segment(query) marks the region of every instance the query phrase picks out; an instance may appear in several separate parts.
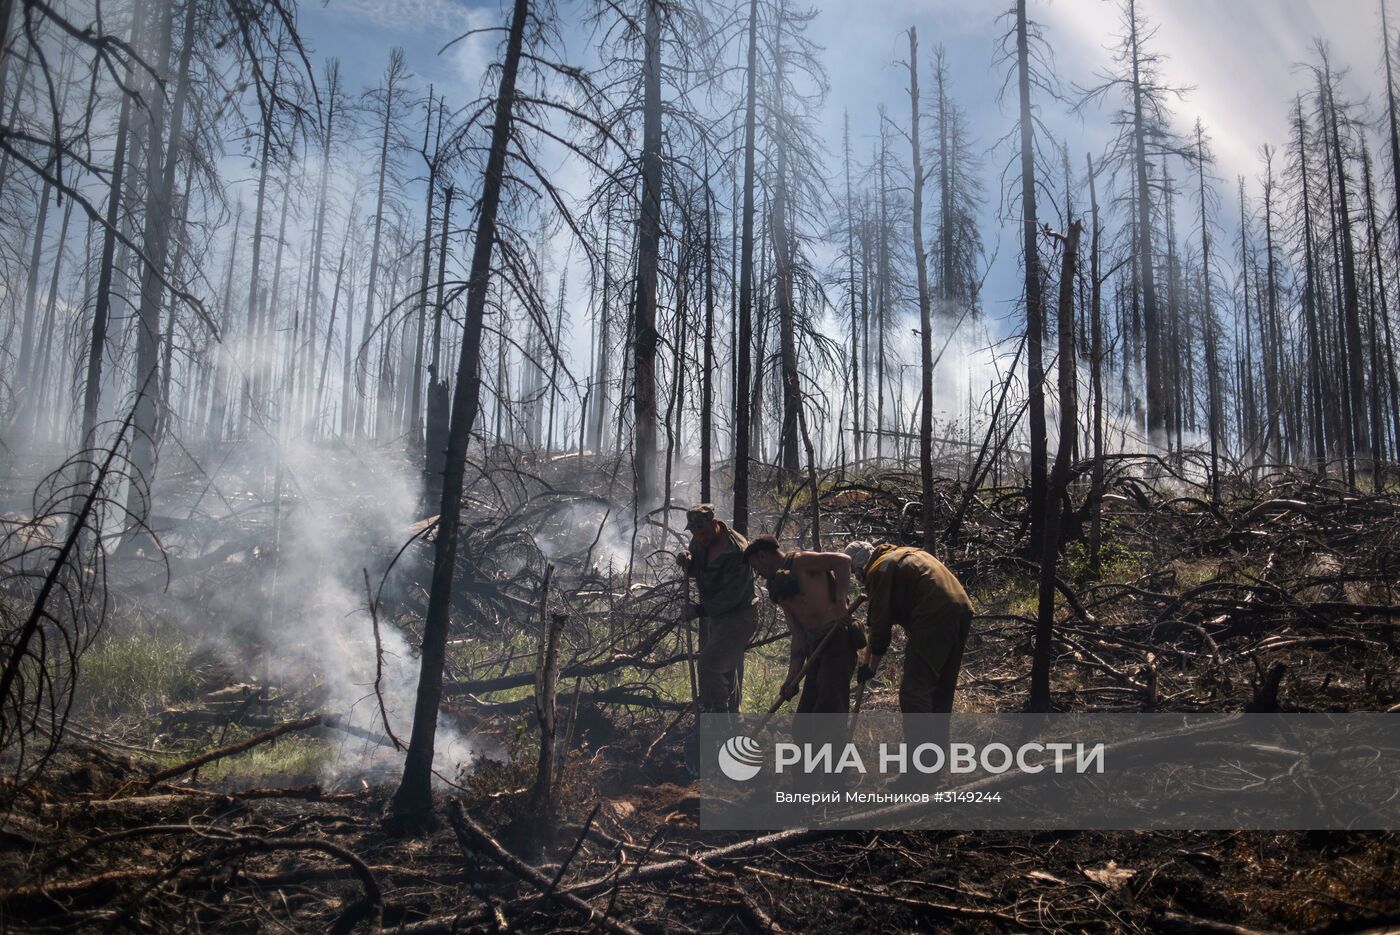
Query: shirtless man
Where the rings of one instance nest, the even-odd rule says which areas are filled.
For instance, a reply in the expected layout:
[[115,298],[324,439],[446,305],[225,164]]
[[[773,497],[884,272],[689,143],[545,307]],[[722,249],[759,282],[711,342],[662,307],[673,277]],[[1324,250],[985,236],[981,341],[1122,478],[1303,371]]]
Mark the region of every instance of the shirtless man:
[[850,682],[856,663],[856,653],[865,643],[860,629],[848,621],[847,596],[851,578],[851,560],[843,553],[784,550],[772,536],[758,536],[750,542],[743,556],[755,574],[768,579],[770,597],[783,611],[791,633],[789,671],[781,693],[786,698],[796,694],[798,673],[833,625],[840,628],[807,671],[797,713],[844,713],[849,710]]

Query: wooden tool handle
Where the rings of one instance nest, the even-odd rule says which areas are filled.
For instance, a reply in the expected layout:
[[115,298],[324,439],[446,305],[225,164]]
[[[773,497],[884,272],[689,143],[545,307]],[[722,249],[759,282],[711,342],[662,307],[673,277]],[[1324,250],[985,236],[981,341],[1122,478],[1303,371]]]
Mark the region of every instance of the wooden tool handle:
[[[833,621],[813,652],[809,654],[795,677],[790,681],[794,684],[800,683],[816,660],[821,654],[839,629],[852,619],[855,610],[865,602],[865,594],[860,594],[848,608],[846,616],[839,620]],[[786,695],[780,688],[779,696],[767,711],[769,715],[775,714],[792,695]]]

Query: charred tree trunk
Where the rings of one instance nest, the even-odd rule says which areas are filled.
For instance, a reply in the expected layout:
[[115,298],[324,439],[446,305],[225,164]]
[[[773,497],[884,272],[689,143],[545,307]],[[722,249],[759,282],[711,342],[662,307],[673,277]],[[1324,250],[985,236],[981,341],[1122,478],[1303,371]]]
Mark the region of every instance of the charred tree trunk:
[[1168,424],[1168,395],[1164,380],[1161,341],[1161,326],[1154,272],[1154,254],[1146,139],[1147,133],[1141,70],[1138,23],[1135,10],[1135,0],[1128,0],[1132,74],[1134,156],[1140,281],[1143,299],[1143,326],[1145,334],[1145,372],[1148,436],[1152,443],[1160,446],[1165,443]]
[[751,408],[748,393],[752,377],[751,371],[754,235],[755,133],[757,67],[757,0],[750,0],[746,83],[743,194],[740,256],[735,388],[734,492],[733,529],[746,536],[748,531]]
[[[133,415],[131,470],[144,479],[148,490],[154,479],[159,414],[165,403],[159,392],[160,309],[165,290],[163,277],[173,220],[172,199],[176,167],[183,130],[183,116],[189,89],[189,71],[194,42],[197,6],[194,0],[186,0],[181,49],[173,99],[170,104],[168,141],[164,139],[166,128],[166,106],[162,94],[151,104],[151,118],[148,127],[148,195],[143,247],[144,261],[137,329],[137,353],[134,391],[137,395]],[[173,11],[167,6],[160,19],[157,60],[160,75],[168,75]],[[127,509],[129,516],[145,519],[150,508],[139,484],[128,487]],[[125,544],[145,541],[145,532],[127,539]]]
[[1026,0],[1016,0],[1017,81],[1020,111],[1019,122],[1023,256],[1027,341],[1027,379],[1030,455],[1030,485],[1028,510],[1030,519],[1029,551],[1031,555],[1041,554],[1043,525],[1047,507],[1046,494],[1047,449],[1042,337],[1044,332],[1041,279],[1037,241],[1037,229],[1034,124],[1030,93],[1031,84]]
[[[783,53],[779,42],[774,54],[773,110],[778,124],[775,145],[774,197],[769,213],[769,230],[772,241],[779,337],[779,349],[783,409],[780,431],[780,464],[784,472],[795,475],[799,467],[798,445],[799,425],[799,409],[802,404],[798,360],[792,262],[794,253],[788,229],[788,139],[782,127],[783,113]],[[776,30],[781,37],[782,27],[780,22]]]
[[876,435],[876,459],[884,458],[886,374],[886,331],[890,290],[890,259],[887,173],[888,147],[884,132],[881,132],[879,157],[879,223],[877,254],[877,297],[876,308],[877,330],[877,348],[875,373],[877,402],[875,431]]
[[1264,300],[1259,306],[1259,336],[1262,350],[1266,404],[1263,451],[1275,464],[1282,461],[1281,409],[1283,404],[1280,350],[1277,334],[1277,283],[1273,231],[1273,200],[1274,182],[1271,163],[1266,152],[1266,174],[1263,192],[1264,208],[1265,264]]
[[849,117],[848,113],[844,116],[843,135],[843,147],[845,178],[849,305],[850,325],[850,341],[849,374],[851,407],[852,459],[858,461],[861,448],[861,427],[860,346],[859,316],[857,302],[854,208],[850,170]]
[[459,511],[464,477],[467,445],[480,403],[480,349],[496,230],[496,220],[504,177],[515,96],[515,87],[529,7],[528,0],[515,0],[496,104],[467,290],[465,325],[456,374],[440,515],[434,547],[434,566],[425,624],[412,730],[402,780],[391,802],[392,815],[406,826],[423,826],[432,822],[431,773],[460,527]]
[[[79,444],[83,449],[92,446],[97,442],[94,438],[111,306],[115,260],[116,235],[126,164],[130,123],[131,96],[123,93],[119,114],[103,230],[102,251],[93,320],[87,354],[81,429]],[[136,0],[134,5],[131,44],[135,44],[137,28],[143,16],[144,0]],[[132,70],[128,67],[126,77],[130,79]]]
[[[261,114],[261,137],[258,181],[251,250],[251,267],[246,314],[246,329],[242,379],[243,389],[240,402],[240,435],[246,437],[254,412],[259,386],[256,378],[260,370],[260,363],[257,359],[256,348],[261,327],[259,310],[262,297],[260,286],[261,264],[261,252],[268,180],[272,161],[274,110],[268,105]],[[280,79],[280,57],[274,64],[271,92],[275,97]]]
[[[1379,493],[1383,488],[1384,467],[1387,462],[1387,447],[1385,441],[1385,415],[1388,407],[1394,424],[1400,424],[1400,414],[1395,407],[1396,390],[1394,365],[1383,366],[1381,360],[1382,332],[1388,357],[1393,357],[1393,342],[1389,318],[1387,289],[1380,247],[1379,225],[1375,204],[1369,155],[1363,147],[1364,197],[1367,219],[1370,260],[1379,302],[1372,301],[1368,321],[1371,371],[1373,376],[1371,388],[1371,430],[1376,466],[1373,479],[1375,490]],[[1393,439],[1400,444],[1400,432],[1396,432]],[[1384,324],[1377,328],[1377,318]]]
[[308,283],[306,335],[307,343],[302,375],[302,399],[299,412],[304,416],[308,408],[316,356],[316,336],[319,328],[321,288],[323,266],[329,179],[339,92],[339,62],[333,59],[327,67],[326,119],[322,142],[322,164],[318,184],[313,235],[311,266]]
[[[325,387],[328,374],[329,360],[334,336],[342,284],[347,264],[347,253],[351,228],[347,227],[346,235],[343,240],[332,290],[332,296],[318,376],[313,406],[315,432],[318,437],[321,429],[325,396]],[[348,333],[350,322],[347,314],[346,329]]]
[[[213,355],[213,386],[206,437],[211,444],[219,442],[223,439],[228,413],[228,386],[236,360],[233,353],[227,344],[220,344]],[[220,323],[226,335],[233,320],[233,282],[240,235],[243,206],[240,199],[235,213],[233,234],[230,241],[228,262],[222,296],[220,312]]]
[[27,270],[23,314],[21,325],[21,338],[18,359],[19,420],[23,421],[30,404],[31,386],[31,364],[34,359],[34,343],[37,330],[38,293],[48,212],[52,197],[53,186],[44,181],[31,237],[31,251]]
[[1047,712],[1051,707],[1050,672],[1053,643],[1056,577],[1061,521],[1061,498],[1065,495],[1077,431],[1077,417],[1073,295],[1078,247],[1082,225],[1072,219],[1064,241],[1058,309],[1059,352],[1058,375],[1060,426],[1057,454],[1048,484],[1043,547],[1040,564],[1038,618],[1035,639],[1028,711]]
[[1196,125],[1198,182],[1200,199],[1202,254],[1202,290],[1205,330],[1208,406],[1208,429],[1211,464],[1210,484],[1213,503],[1220,503],[1219,437],[1220,433],[1220,396],[1214,311],[1211,292],[1210,249],[1211,245],[1207,217],[1207,204],[1204,180],[1204,152],[1201,126],[1199,120]]
[[1348,377],[1348,395],[1351,415],[1350,428],[1355,454],[1361,469],[1370,470],[1371,446],[1366,418],[1367,404],[1365,385],[1365,365],[1360,323],[1359,291],[1355,266],[1355,251],[1351,227],[1349,198],[1347,188],[1347,174],[1340,142],[1339,118],[1333,92],[1330,70],[1326,70],[1326,103],[1330,118],[1330,143],[1336,170],[1338,224],[1341,237],[1342,278],[1344,309],[1344,329]]
[[[1391,51],[1385,0],[1380,0],[1382,18],[1387,110],[1388,138],[1391,155],[1394,189],[1400,199],[1400,126],[1397,121],[1395,86],[1392,70]],[[1390,310],[1383,298],[1381,313],[1386,339],[1386,377],[1390,386],[1390,400],[1392,423],[1392,439],[1396,460],[1400,462],[1400,389],[1397,385],[1396,362],[1393,342]],[[1400,225],[1395,226],[1397,242],[1400,246]],[[1377,246],[1377,261],[1379,264],[1379,247]]]
[[672,376],[668,401],[664,419],[666,442],[661,507],[661,521],[664,530],[669,534],[675,458],[678,438],[683,428],[684,396],[686,373],[686,348],[688,341],[688,325],[689,279],[692,250],[690,225],[683,219],[678,243],[673,290],[675,308],[672,339]]
[[920,106],[917,70],[917,35],[915,27],[909,29],[909,91],[911,108],[912,210],[912,233],[919,307],[921,372],[920,471],[924,546],[931,550],[936,543],[933,515],[934,496],[932,450],[933,414],[933,378],[932,317],[922,220],[924,183],[920,131]]
[[1091,157],[1086,154],[1086,162],[1091,214],[1090,249],[1090,328],[1090,372],[1092,404],[1093,461],[1089,497],[1091,516],[1088,565],[1090,577],[1097,578],[1101,572],[1102,518],[1102,501],[1105,481],[1103,435],[1103,399],[1102,370],[1103,366],[1102,283],[1100,273],[1100,240],[1101,232],[1096,185],[1096,173]]
[[612,240],[614,216],[613,194],[610,190],[607,201],[605,224],[605,240],[603,256],[603,278],[598,313],[599,317],[597,359],[597,396],[594,406],[592,447],[595,454],[601,457],[606,439],[605,426],[608,415],[608,385],[610,381],[610,355],[612,311],[610,303],[613,294],[612,283]]
[[643,144],[640,162],[641,168],[642,192],[638,229],[638,259],[633,340],[634,358],[634,431],[633,449],[636,498],[639,512],[645,512],[656,497],[657,425],[656,378],[658,264],[661,232],[662,161],[661,100],[661,0],[647,0],[644,40],[643,88]]
[[705,244],[704,249],[704,319],[701,385],[700,436],[700,500],[710,503],[713,437],[713,418],[715,354],[714,349],[714,313],[713,196],[707,151],[705,164],[704,203]]
[[[45,413],[44,406],[45,389],[49,381],[50,362],[54,340],[54,324],[65,245],[70,224],[73,202],[70,197],[65,205],[60,227],[46,300],[43,325],[41,332],[39,369],[31,371],[27,396],[27,403],[32,419],[30,430],[37,438],[51,436],[53,425],[49,426],[50,431],[41,437],[39,433]],[[51,410],[50,415],[57,416],[57,408]]]
[[410,434],[410,443],[414,448],[423,441],[421,421],[423,355],[427,324],[427,312],[431,265],[432,219],[438,171],[440,163],[439,154],[442,130],[442,109],[439,105],[436,135],[432,155],[428,157],[428,135],[433,115],[432,87],[430,85],[428,116],[425,122],[423,152],[428,171],[421,268],[417,324],[409,391],[408,423],[407,428]]
[[455,187],[449,184],[444,191],[443,212],[439,243],[437,281],[431,347],[428,366],[428,381],[425,434],[425,506],[429,509],[441,501],[443,471],[445,467],[449,412],[448,382],[440,377],[440,365],[442,353],[442,320],[445,313],[445,270],[452,203],[455,197]]
[[871,365],[870,356],[871,297],[873,286],[871,281],[872,249],[871,223],[863,202],[861,211],[862,223],[861,250],[861,276],[860,345],[861,349],[859,378],[861,406],[861,427],[859,456],[862,461],[869,457],[870,427],[870,396],[869,385]]
[[[394,48],[385,75],[384,115],[377,173],[377,188],[369,272],[358,360],[362,370],[367,370],[370,342],[374,327],[373,321],[379,273],[388,165],[396,86],[400,79],[403,65],[403,52]],[[358,437],[367,431],[365,416],[367,404],[363,399],[355,402],[354,434]],[[388,362],[381,360],[381,369]]]

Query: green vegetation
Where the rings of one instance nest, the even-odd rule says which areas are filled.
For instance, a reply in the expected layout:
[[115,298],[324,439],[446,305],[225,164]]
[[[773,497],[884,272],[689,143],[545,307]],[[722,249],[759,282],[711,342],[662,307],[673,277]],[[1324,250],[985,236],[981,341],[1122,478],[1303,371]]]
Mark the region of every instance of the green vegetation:
[[174,700],[188,695],[195,690],[195,677],[189,662],[194,648],[178,627],[166,622],[113,619],[98,635],[81,660],[77,703],[80,709],[95,714],[146,714],[160,710]]
[[1106,517],[1103,521],[1099,555],[1101,561],[1098,576],[1092,574],[1089,563],[1089,550],[1087,538],[1069,544],[1064,554],[1064,578],[1081,584],[1096,581],[1131,581],[1141,574],[1142,556],[1122,541],[1118,520]]
[[[209,781],[242,778],[285,776],[317,776],[336,759],[333,741],[289,734],[270,743],[262,744],[245,753],[217,761],[201,770],[201,777]],[[239,738],[232,733],[224,742],[233,742]]]

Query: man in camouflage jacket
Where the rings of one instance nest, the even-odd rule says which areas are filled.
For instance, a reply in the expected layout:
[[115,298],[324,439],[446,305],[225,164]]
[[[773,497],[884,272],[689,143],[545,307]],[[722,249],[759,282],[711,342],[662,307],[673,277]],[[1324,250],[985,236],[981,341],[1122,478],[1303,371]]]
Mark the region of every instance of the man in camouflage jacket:
[[691,546],[677,555],[677,562],[686,575],[695,580],[699,601],[687,605],[683,615],[686,620],[703,618],[701,648],[698,660],[698,698],[701,712],[738,712],[740,688],[739,673],[746,649],[756,630],[756,596],[753,574],[743,557],[747,544],[746,538],[715,518],[713,504],[698,504],[687,511],[687,528],[692,534]]

